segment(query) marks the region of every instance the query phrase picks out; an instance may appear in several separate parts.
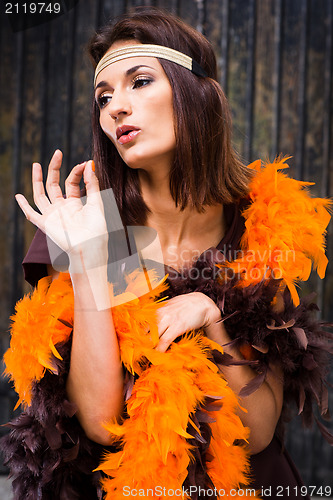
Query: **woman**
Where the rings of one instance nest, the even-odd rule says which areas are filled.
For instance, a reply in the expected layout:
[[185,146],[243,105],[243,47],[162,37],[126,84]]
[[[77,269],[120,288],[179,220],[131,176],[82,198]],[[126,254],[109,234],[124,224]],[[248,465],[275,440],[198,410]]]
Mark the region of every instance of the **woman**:
[[[90,42],[89,50],[95,66],[95,96],[93,110],[94,160],[75,166],[66,181],[65,198],[58,184],[62,153],[56,150],[49,166],[45,194],[40,164],[33,164],[34,201],[41,213],[37,213],[20,194],[15,197],[26,216],[68,254],[70,278],[74,294],[74,324],[71,345],[60,354],[70,357],[68,373],[61,367],[62,393],[77,410],[69,410],[67,434],[72,441],[70,425],[74,426],[81,440],[79,455],[85,455],[88,473],[73,454],[66,469],[64,457],[36,466],[34,480],[21,472],[14,486],[21,499],[23,482],[40,498],[95,498],[100,492],[98,477],[90,474],[102,449],[96,443],[105,447],[114,445],[117,426],[105,428],[104,423],[113,419],[119,421],[130,406],[124,407],[123,386],[131,392],[134,377],[124,374],[121,335],[117,330],[117,320],[112,312],[108,281],[108,243],[113,237],[108,226],[108,214],[99,192],[112,188],[124,226],[143,226],[157,231],[161,252],[152,244],[139,253],[146,263],[141,272],[146,273],[146,266],[156,267],[161,259],[168,273],[167,301],[156,309],[156,323],[159,340],[153,345],[157,353],[171,352],[189,330],[204,331],[214,364],[218,365],[233,392],[242,395],[239,408],[233,408],[250,431],[248,439],[240,430],[238,442],[230,443],[235,454],[241,449],[251,454],[251,478],[247,485],[257,487],[261,496],[279,497],[287,486],[290,498],[306,496],[300,478],[275,435],[285,398],[294,397],[304,384],[302,407],[308,416],[314,394],[304,359],[321,361],[323,356],[315,325],[307,316],[306,305],[295,308],[290,295],[296,302],[292,280],[303,276],[298,262],[312,254],[323,260],[322,233],[326,226],[316,214],[320,209],[324,214],[327,203],[314,201],[307,213],[316,226],[303,252],[298,252],[296,263],[289,267],[273,256],[249,266],[249,244],[244,255],[239,253],[241,236],[248,238],[241,213],[246,208],[248,215],[261,195],[260,189],[255,198],[253,187],[257,181],[263,190],[266,182],[239,161],[230,144],[230,116],[227,101],[216,80],[216,60],[209,42],[200,34],[169,13],[151,9],[140,9],[99,31]],[[186,456],[186,473],[179,483],[191,487],[190,496],[199,499],[198,486],[211,490],[216,484],[207,451],[211,439],[217,442],[212,419],[198,423],[201,438],[189,432],[191,420],[187,420],[187,439],[193,448],[194,463]],[[51,449],[58,450],[61,446],[50,439],[51,429],[62,427],[57,421],[45,426],[38,404],[54,385],[54,377],[47,383],[45,374],[35,386],[27,412],[30,428],[40,421]],[[31,273],[31,264],[48,263],[48,273],[57,283],[58,274],[48,256],[36,260],[36,242],[25,260],[26,273]],[[23,432],[21,422],[7,441],[9,462],[15,463],[14,455]],[[133,370],[137,384],[162,361],[150,352],[147,367]],[[236,276],[222,280],[221,262],[234,260],[247,269],[229,264],[222,269],[235,270]],[[243,472],[230,483],[235,488],[246,481],[246,464],[244,460]],[[116,498],[117,484],[104,482],[109,498]],[[292,327],[295,339],[281,340],[280,331]],[[310,198],[294,183],[291,191],[309,203]],[[88,202],[81,204],[80,181],[83,176]],[[116,467],[105,463],[102,472],[117,477]],[[322,380],[321,369],[312,367],[311,380]],[[202,403],[190,415],[201,415],[206,406]],[[255,276],[248,274],[252,265],[260,273]],[[35,266],[30,281],[40,277]],[[62,448],[70,447],[62,433]],[[289,383],[290,372],[296,376],[297,382]],[[142,248],[136,231],[136,248]],[[11,373],[9,353],[6,370]],[[62,478],[55,472],[57,466],[62,470]],[[195,268],[197,272],[194,279],[190,272]],[[33,455],[37,446],[29,446]],[[124,457],[121,467],[127,470]],[[291,182],[282,177],[280,182]]]

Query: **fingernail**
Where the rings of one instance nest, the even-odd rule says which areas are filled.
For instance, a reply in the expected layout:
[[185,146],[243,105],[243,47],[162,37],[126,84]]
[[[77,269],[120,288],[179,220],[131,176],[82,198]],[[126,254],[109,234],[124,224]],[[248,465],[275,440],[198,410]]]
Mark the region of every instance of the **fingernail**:
[[95,172],[95,164],[93,159],[91,162],[91,167],[93,172]]

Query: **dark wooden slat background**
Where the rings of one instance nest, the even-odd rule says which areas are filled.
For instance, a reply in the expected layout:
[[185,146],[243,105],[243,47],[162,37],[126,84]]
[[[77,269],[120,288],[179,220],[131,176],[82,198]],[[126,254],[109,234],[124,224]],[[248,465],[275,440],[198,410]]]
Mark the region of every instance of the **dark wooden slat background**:
[[[260,157],[273,159],[276,154],[291,155],[291,174],[299,179],[315,181],[312,192],[319,196],[333,196],[332,128],[333,32],[333,0],[159,0],[154,1],[116,0],[79,0],[74,7],[61,16],[47,23],[14,33],[1,5],[0,32],[0,174],[0,356],[9,345],[8,320],[15,302],[29,289],[23,281],[20,264],[34,234],[34,227],[25,221],[14,200],[14,193],[23,192],[31,200],[30,172],[32,161],[40,161],[45,168],[54,150],[59,147],[64,153],[63,181],[72,166],[90,157],[90,115],[93,73],[84,47],[96,27],[136,5],[155,5],[172,11],[200,30],[212,41],[218,57],[220,81],[231,103],[234,121],[234,143],[246,162]],[[333,487],[333,452],[317,431],[304,431],[297,419],[290,426],[288,446],[307,484]],[[305,292],[316,289],[322,317],[333,322],[333,264],[329,264],[325,281],[317,280],[315,276],[303,287]],[[5,381],[0,379],[0,422],[8,422],[16,398]],[[328,235],[328,256],[333,260],[332,234]]]

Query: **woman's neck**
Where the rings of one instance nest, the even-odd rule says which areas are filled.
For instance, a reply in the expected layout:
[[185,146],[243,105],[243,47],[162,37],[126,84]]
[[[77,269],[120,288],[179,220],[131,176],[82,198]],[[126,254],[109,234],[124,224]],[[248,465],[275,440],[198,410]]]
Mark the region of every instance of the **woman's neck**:
[[219,205],[205,206],[205,212],[199,212],[194,208],[187,207],[183,210],[176,206],[169,189],[169,177],[160,175],[158,179],[152,179],[145,175],[140,177],[142,193],[144,199],[150,211],[147,218],[147,226],[151,227],[157,231],[162,249],[163,255],[164,263],[176,267],[184,267],[184,265],[189,264],[205,250],[212,246],[216,246],[221,240],[225,231],[225,223],[223,215],[223,205]]

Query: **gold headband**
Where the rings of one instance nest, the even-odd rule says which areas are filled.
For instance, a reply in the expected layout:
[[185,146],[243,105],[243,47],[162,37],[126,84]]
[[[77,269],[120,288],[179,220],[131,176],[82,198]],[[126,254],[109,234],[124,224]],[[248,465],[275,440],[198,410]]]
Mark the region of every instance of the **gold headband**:
[[146,44],[139,44],[124,47],[105,54],[99,62],[95,70],[94,83],[95,86],[98,74],[107,66],[115,62],[128,58],[141,56],[142,57],[153,57],[165,59],[180,65],[191,71],[198,76],[205,77],[207,76],[206,72],[202,69],[200,65],[189,56],[171,48],[158,45]]

